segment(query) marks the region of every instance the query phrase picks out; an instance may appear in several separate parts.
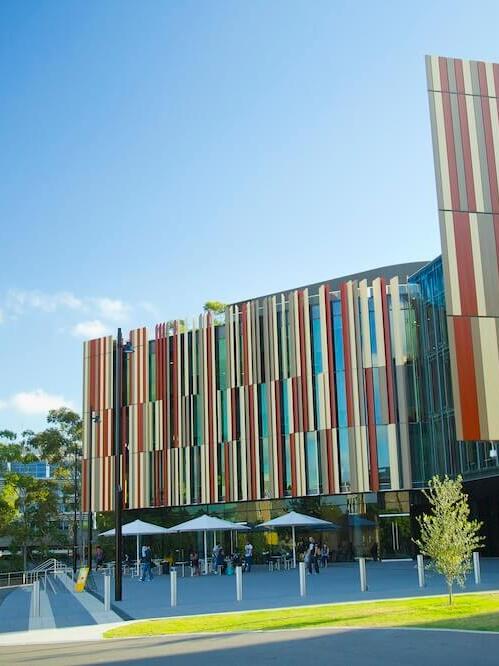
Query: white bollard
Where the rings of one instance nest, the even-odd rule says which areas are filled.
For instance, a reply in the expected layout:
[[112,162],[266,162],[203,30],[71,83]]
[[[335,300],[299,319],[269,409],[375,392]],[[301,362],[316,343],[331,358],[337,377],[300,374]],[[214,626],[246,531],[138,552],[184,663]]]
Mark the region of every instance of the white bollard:
[[425,585],[425,579],[424,562],[423,555],[418,553],[417,558],[418,581],[418,583],[420,588],[423,588]]
[[473,564],[475,583],[476,585],[480,584],[481,580],[480,561],[479,554],[480,553],[476,551],[474,552],[473,553]]
[[176,607],[177,603],[177,572],[175,569],[171,569],[170,572],[171,594],[171,605],[172,607]]
[[110,611],[111,607],[111,579],[110,575],[106,573],[104,577],[104,611]]
[[235,568],[236,586],[236,597],[237,601],[242,601],[243,594],[242,575],[242,567],[240,566],[236,566]]
[[40,585],[39,580],[35,580],[33,584],[32,591],[33,598],[32,605],[32,613],[34,617],[40,617]]
[[300,561],[299,566],[299,572],[300,592],[300,596],[305,598],[306,594],[306,574],[305,563]]
[[361,557],[359,559],[360,587],[362,592],[366,592],[368,588],[367,584],[366,563],[365,558]]

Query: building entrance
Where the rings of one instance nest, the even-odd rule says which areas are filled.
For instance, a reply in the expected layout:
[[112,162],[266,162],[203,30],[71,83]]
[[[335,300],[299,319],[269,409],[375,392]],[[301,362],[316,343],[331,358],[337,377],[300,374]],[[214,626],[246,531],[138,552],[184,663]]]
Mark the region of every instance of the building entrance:
[[412,553],[414,549],[414,545],[411,540],[411,532],[410,515],[407,513],[399,513],[397,514],[379,514],[380,558],[388,560],[393,560],[412,559]]

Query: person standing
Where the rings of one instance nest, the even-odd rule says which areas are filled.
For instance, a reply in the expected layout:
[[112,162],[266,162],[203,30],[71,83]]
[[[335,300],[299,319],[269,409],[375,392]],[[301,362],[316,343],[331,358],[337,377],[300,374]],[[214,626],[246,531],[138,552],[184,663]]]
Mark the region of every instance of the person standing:
[[97,544],[95,552],[95,568],[96,572],[100,567],[102,567],[104,563],[104,552],[101,546]]
[[309,543],[307,552],[305,560],[308,565],[308,573],[312,575],[312,567],[314,567],[315,573],[319,574],[319,568],[318,559],[316,555],[316,549],[317,547],[313,537],[309,537]]
[[321,549],[321,554],[320,552],[321,559],[321,563],[323,568],[326,568],[328,564],[329,556],[329,548],[327,544],[328,543],[323,543]]
[[146,575],[148,575],[149,581],[152,581],[153,577],[152,570],[152,552],[149,546],[144,546],[142,552],[142,559],[141,557],[142,569],[141,582],[145,582]]
[[252,570],[251,569],[253,558],[253,546],[249,540],[248,540],[245,546],[244,553],[244,557],[246,566],[245,568],[248,573]]

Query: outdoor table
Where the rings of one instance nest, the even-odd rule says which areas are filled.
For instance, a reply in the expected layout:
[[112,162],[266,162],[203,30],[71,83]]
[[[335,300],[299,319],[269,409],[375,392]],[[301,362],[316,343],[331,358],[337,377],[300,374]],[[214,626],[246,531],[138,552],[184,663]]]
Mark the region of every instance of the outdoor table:
[[277,570],[280,570],[281,568],[281,564],[283,560],[283,556],[279,555],[275,555],[270,558],[273,564],[273,567],[277,568]]
[[181,565],[180,566],[182,567],[181,572],[182,570],[182,577],[185,577],[185,566],[190,564],[190,562],[186,561],[177,561],[176,563],[175,561],[175,566]]

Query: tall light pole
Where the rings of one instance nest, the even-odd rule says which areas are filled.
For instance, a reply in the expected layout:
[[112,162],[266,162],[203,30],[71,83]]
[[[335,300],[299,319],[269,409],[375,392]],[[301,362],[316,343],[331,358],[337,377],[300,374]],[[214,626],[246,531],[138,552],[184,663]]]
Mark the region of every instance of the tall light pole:
[[128,354],[133,352],[133,348],[129,341],[124,347],[121,328],[118,328],[117,335],[115,359],[114,423],[115,486],[114,498],[115,508],[115,601],[122,601],[122,528],[123,494],[121,479],[122,432],[122,425],[121,420],[123,396],[123,385],[122,381],[123,367],[123,360],[124,354]]
[[77,501],[78,490],[77,477],[77,446],[75,441],[74,448],[73,475],[73,499],[74,503],[73,522],[73,550],[72,554],[73,566],[73,573],[75,578],[77,570]]
[[88,533],[87,556],[87,564],[90,571],[92,568],[92,477],[93,469],[92,471],[93,443],[93,425],[100,423],[100,416],[93,413],[93,409],[91,406],[89,413],[89,437],[88,460]]

